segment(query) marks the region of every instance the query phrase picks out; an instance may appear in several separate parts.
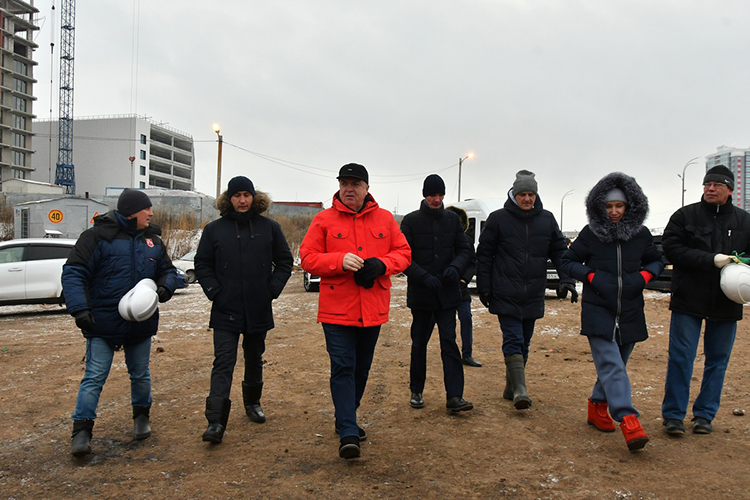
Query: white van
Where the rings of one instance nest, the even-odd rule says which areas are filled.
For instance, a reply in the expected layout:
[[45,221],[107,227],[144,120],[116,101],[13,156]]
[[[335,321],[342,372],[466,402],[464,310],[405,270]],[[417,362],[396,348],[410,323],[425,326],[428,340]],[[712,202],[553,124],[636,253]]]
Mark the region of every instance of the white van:
[[[471,199],[460,202],[451,203],[445,205],[461,208],[466,211],[469,221],[469,227],[467,234],[474,244],[475,251],[478,245],[481,232],[490,213],[503,207],[508,198],[499,199],[495,198],[487,199]],[[551,290],[554,290],[559,298],[567,298],[568,291],[560,286],[560,282],[557,270],[553,266],[552,262],[548,259],[547,264],[547,282],[546,287]],[[474,277],[468,287],[474,288],[477,286]]]

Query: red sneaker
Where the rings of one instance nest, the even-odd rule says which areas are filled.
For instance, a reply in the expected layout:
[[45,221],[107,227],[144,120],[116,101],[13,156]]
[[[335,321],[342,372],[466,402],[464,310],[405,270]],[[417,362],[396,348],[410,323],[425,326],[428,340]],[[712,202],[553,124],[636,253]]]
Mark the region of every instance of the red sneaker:
[[645,446],[649,439],[635,415],[625,415],[620,426],[626,441],[629,450],[632,451],[641,449]]
[[614,432],[616,428],[615,424],[608,412],[608,403],[594,403],[589,397],[588,402],[588,424],[593,426],[603,432]]

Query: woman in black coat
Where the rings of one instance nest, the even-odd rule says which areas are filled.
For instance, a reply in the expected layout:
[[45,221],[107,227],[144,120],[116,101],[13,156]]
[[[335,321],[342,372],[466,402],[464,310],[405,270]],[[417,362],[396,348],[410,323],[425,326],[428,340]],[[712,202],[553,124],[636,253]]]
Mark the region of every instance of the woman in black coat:
[[227,191],[218,197],[216,205],[220,212],[221,218],[210,223],[204,228],[195,258],[196,275],[208,299],[213,301],[209,326],[214,329],[214,358],[209,396],[206,401],[206,415],[209,425],[203,436],[204,442],[221,443],[231,406],[229,397],[238,348],[239,336],[243,334],[242,346],[245,360],[245,371],[242,386],[245,411],[252,422],[263,423],[267,419],[259,403],[263,386],[262,359],[267,331],[274,327],[272,301],[279,296],[291,274],[293,258],[279,224],[261,214],[269,208],[271,203],[267,194],[255,191],[252,181],[241,175],[230,180]]
[[663,271],[661,252],[655,247],[651,233],[642,225],[648,213],[648,200],[634,178],[621,173],[611,173],[599,181],[586,197],[586,209],[589,222],[562,257],[562,271],[584,283],[581,318],[581,334],[588,337],[598,377],[588,402],[588,423],[605,432],[613,432],[616,428],[612,418],[620,423],[629,450],[643,449],[648,439],[638,420],[639,413],[632,404],[631,388],[626,369],[627,361],[636,343],[648,338],[644,312],[643,288],[648,281]]

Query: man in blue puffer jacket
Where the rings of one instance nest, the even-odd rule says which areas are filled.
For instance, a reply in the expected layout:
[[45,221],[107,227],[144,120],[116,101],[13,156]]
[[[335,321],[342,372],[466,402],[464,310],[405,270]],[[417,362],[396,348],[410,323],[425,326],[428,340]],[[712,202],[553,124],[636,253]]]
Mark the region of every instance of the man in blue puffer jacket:
[[118,306],[120,299],[142,279],[149,278],[156,282],[159,302],[165,302],[170,299],[177,286],[177,274],[159,236],[161,232],[159,227],[150,223],[153,213],[151,202],[146,193],[125,188],[118,200],[117,210],[94,218],[94,226],[82,233],[63,268],[62,283],[67,308],[86,339],[86,370],[79,389],[74,418],[72,452],[74,456],[82,456],[91,452],[90,443],[98,400],[110,369],[115,351],[123,347],[131,384],[131,399],[136,440],[150,437],[149,412],[152,401],[149,366],[151,337],[156,334],[158,326],[158,310],[148,319],[142,322],[128,321],[119,315]]

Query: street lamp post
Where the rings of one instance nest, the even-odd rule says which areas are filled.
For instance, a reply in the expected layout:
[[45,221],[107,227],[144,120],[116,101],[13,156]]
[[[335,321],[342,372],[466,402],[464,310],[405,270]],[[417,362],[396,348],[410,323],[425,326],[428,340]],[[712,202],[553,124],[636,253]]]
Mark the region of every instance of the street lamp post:
[[574,189],[568,191],[562,196],[561,201],[561,207],[560,226],[560,230],[562,233],[563,229],[563,203],[565,198],[574,192]]
[[473,153],[469,153],[464,157],[459,159],[459,166],[458,187],[458,200],[460,203],[461,199],[461,185],[462,169],[462,165],[463,161],[469,159],[473,158],[474,154]]
[[678,177],[680,177],[682,182],[681,197],[681,206],[684,207],[684,195],[686,190],[685,187],[685,175],[687,167],[691,164],[695,162],[700,156],[694,158],[687,162],[683,168],[682,174],[681,177],[678,173]]
[[222,154],[223,138],[220,132],[220,127],[218,123],[213,123],[213,129],[216,133],[218,137],[218,150],[217,169],[216,192],[216,200],[220,196],[221,190],[221,181],[222,159]]

